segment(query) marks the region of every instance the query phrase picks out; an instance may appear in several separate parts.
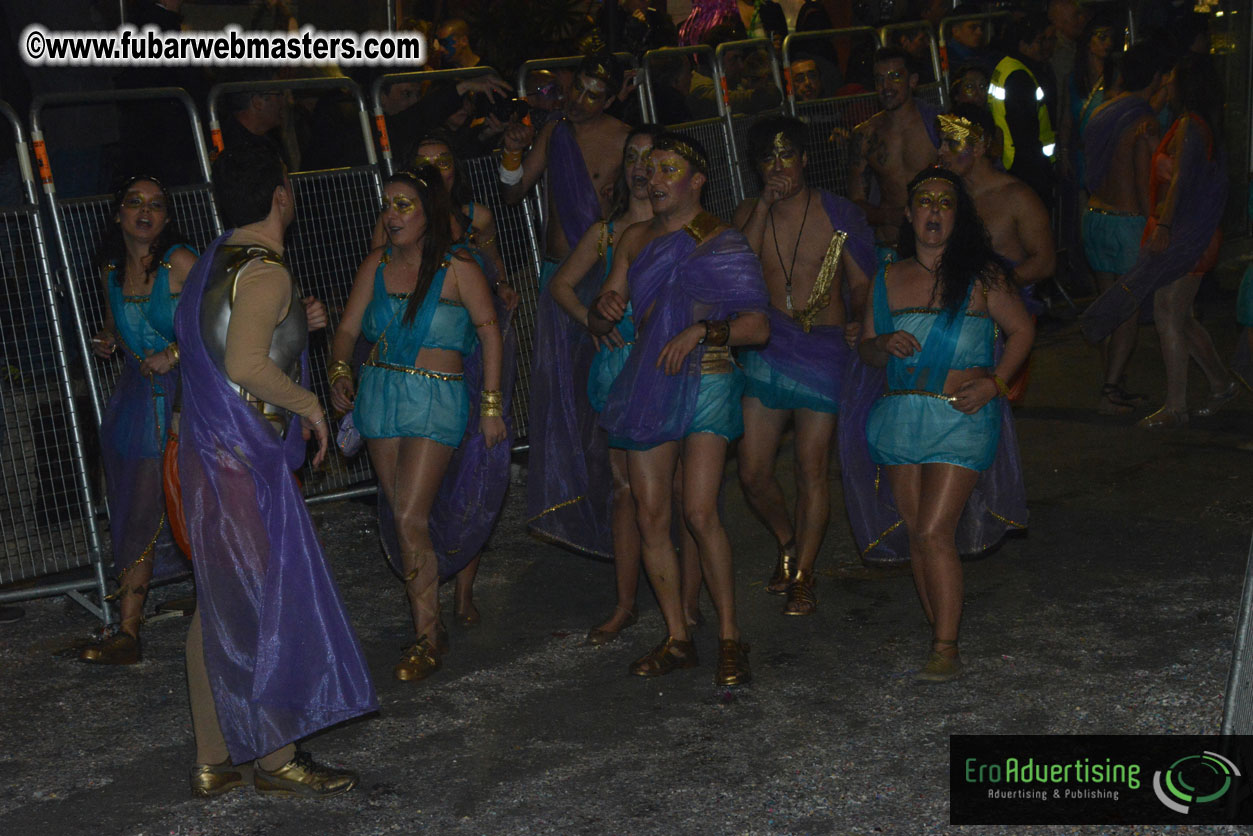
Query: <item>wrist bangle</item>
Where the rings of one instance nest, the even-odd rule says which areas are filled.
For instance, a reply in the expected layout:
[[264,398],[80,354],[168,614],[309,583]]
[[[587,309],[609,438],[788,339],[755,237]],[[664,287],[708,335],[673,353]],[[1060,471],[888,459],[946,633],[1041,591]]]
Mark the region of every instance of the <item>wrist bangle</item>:
[[495,417],[499,418],[503,417],[503,393],[498,390],[483,390],[480,394],[480,404],[479,413],[481,418]]
[[718,347],[727,346],[729,339],[730,325],[728,320],[709,320],[705,321],[706,333],[705,337],[700,344]]
[[172,365],[178,366],[181,358],[179,349],[176,343],[171,343],[166,347],[165,351],[172,361]]
[[347,378],[351,380],[352,376],[352,370],[350,365],[344,361],[333,361],[328,364],[327,370],[328,376],[328,385],[333,385],[339,378]]
[[519,169],[521,165],[523,155],[522,151],[515,151],[505,150],[502,154],[501,168],[507,171],[513,171]]
[[1002,378],[993,374],[992,379],[1001,397],[1009,398],[1010,394],[1009,386],[1007,384]]
[[708,320],[701,320],[697,323],[705,327],[705,333],[698,339],[698,345],[705,345],[710,336],[710,324]]
[[518,168],[513,170],[505,169],[502,164],[498,169],[498,174],[499,180],[503,185],[510,186],[520,183],[523,177],[522,169]]

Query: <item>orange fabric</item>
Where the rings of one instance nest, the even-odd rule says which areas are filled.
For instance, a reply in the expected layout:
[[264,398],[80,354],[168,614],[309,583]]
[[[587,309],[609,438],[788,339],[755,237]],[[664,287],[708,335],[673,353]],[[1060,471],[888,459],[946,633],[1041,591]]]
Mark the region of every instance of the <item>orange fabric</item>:
[[192,554],[190,546],[186,522],[181,501],[181,487],[178,470],[178,435],[171,432],[168,436],[163,458],[163,481],[166,503],[167,517],[172,535],[176,543],[189,558]]

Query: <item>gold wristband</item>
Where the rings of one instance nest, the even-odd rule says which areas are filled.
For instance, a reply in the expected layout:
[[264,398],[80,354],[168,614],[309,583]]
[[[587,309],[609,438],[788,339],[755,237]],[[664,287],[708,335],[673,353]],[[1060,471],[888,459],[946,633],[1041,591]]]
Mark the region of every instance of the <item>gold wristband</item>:
[[503,412],[501,404],[491,404],[484,402],[481,403],[479,413],[482,418],[494,417],[499,418],[503,417]]
[[499,405],[503,403],[503,393],[498,390],[482,390],[480,394],[481,403]]
[[334,361],[329,363],[327,368],[328,378],[328,384],[333,385],[339,378],[345,378],[352,379],[352,370],[350,365],[344,361]]
[[181,359],[179,349],[176,343],[170,343],[165,350],[166,352],[171,358],[173,365],[177,366]]
[[992,379],[998,390],[1000,396],[1007,398],[1009,397],[1010,393],[1009,387],[1005,381],[997,375],[993,375]]
[[512,171],[516,170],[521,166],[523,155],[523,151],[515,151],[505,150],[502,155],[502,166],[505,170]]
[[726,346],[729,340],[730,328],[730,323],[726,320],[704,320],[706,332],[701,344],[717,347]]
[[499,323],[496,318],[493,318],[488,320],[481,323],[476,323],[475,326],[476,329],[483,328],[491,326],[495,326]]

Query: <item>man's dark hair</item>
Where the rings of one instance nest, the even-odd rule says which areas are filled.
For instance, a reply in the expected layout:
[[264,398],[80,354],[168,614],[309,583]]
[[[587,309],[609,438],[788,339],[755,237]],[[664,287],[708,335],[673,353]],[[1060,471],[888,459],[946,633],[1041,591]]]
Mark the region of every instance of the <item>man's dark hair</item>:
[[624,73],[621,62],[612,54],[604,51],[584,56],[578,67],[577,73],[604,81],[608,89],[609,98],[616,96],[622,88]]
[[884,63],[896,60],[902,61],[905,65],[907,74],[912,75],[918,74],[918,70],[912,57],[906,52],[898,47],[892,46],[886,46],[880,48],[875,51],[872,64]]
[[806,140],[807,129],[804,123],[792,117],[780,116],[763,117],[750,126],[747,136],[748,159],[755,165],[771,155],[774,137],[781,133],[798,154],[805,154],[808,150]]
[[1124,52],[1118,60],[1118,73],[1121,80],[1121,89],[1125,92],[1139,92],[1149,87],[1157,74],[1163,70],[1161,53],[1149,43],[1136,43]]
[[213,195],[226,227],[235,228],[264,220],[270,213],[274,189],[284,184],[286,173],[281,159],[277,153],[259,144],[248,143],[226,149],[214,161],[212,171]]
[[[261,81],[272,81],[278,78],[277,70],[253,67],[234,69],[226,69],[217,74],[218,83]],[[238,91],[225,94],[222,98],[222,106],[224,114],[234,114],[247,110],[253,96],[261,96],[277,90],[252,90]]]
[[999,32],[998,42],[1001,49],[1006,53],[1019,56],[1021,44],[1029,44],[1034,42],[1045,33],[1048,25],[1047,17],[1033,13],[1009,20]]

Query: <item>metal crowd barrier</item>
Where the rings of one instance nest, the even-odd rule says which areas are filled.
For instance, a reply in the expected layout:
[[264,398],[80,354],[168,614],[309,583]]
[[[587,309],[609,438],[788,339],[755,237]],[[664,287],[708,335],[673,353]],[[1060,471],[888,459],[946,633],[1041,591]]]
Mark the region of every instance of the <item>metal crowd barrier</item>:
[[[9,105],[0,101],[0,113],[12,132],[23,189],[15,204],[0,206],[0,487],[0,585],[18,584],[18,588],[0,591],[0,602],[64,593],[105,622],[110,621],[100,533],[95,512],[92,469],[99,458],[88,454],[89,439],[94,443],[95,434],[86,432],[75,396],[84,388],[70,376],[68,347],[59,304],[59,291],[51,275],[39,211],[38,190],[31,167],[27,136],[18,117]],[[90,577],[65,580],[36,580],[91,565]],[[42,179],[51,188],[46,152],[36,137]],[[94,590],[98,604],[82,594]]]
[[1244,735],[1253,734],[1253,544],[1251,542],[1237,620],[1232,661],[1228,676],[1220,735]]
[[[718,46],[715,53],[715,82],[722,93],[722,116],[725,122],[732,167],[736,204],[759,193],[760,185],[754,162],[747,155],[747,132],[752,123],[763,117],[782,115],[786,104],[783,76],[771,40],[766,38],[724,42]],[[763,53],[768,61],[772,79],[777,93],[777,104],[752,113],[736,112],[729,98],[725,70],[725,63],[729,53],[735,52],[743,55],[753,51]]]
[[[854,128],[874,115],[880,108],[877,94],[872,91],[852,95],[824,97],[808,101],[796,101],[794,90],[789,89],[789,100],[792,114],[806,123],[809,129],[807,182],[843,196],[849,195],[848,169],[851,157]],[[806,45],[813,41],[830,41],[836,38],[867,41],[871,52],[880,45],[878,34],[872,27],[850,27],[841,29],[823,30],[791,34],[785,38],[783,49],[786,76],[790,79],[792,64],[807,52]]]
[[958,67],[952,65],[948,55],[948,47],[947,34],[950,28],[954,24],[972,20],[983,21],[985,26],[983,46],[986,50],[993,38],[996,21],[1008,20],[1011,15],[1008,11],[953,16],[942,18],[939,25],[939,48],[945,89],[951,88],[951,75]]
[[[518,334],[518,352],[516,378],[512,408],[516,450],[525,449],[529,423],[530,373],[543,247],[541,235],[540,208],[543,180],[516,206],[506,205],[501,198],[498,177],[499,154],[492,154],[466,159],[458,159],[458,176],[467,178],[473,199],[493,212],[497,230],[496,243],[505,266],[508,280],[521,297],[513,322]],[[386,124],[381,105],[381,92],[383,84],[407,81],[440,81],[472,77],[495,73],[489,68],[474,68],[390,74],[376,79],[372,89],[373,114],[380,139],[383,169],[389,174],[405,166],[407,162],[396,158],[386,133]]]
[[[369,250],[369,243],[381,202],[381,186],[366,106],[360,88],[348,78],[320,78],[219,84],[209,92],[210,129],[216,146],[221,146],[219,118],[221,97],[230,93],[276,91],[312,93],[345,92],[356,102],[356,125],[364,145],[366,164],[312,171],[294,171],[289,174],[296,205],[296,218],[288,232],[285,259],[294,279],[305,294],[312,294],[325,303],[329,321],[327,329],[310,337],[311,387],[323,403],[329,403],[329,387],[325,372],[330,343],[357,270]],[[361,486],[374,477],[366,454],[347,459],[334,447],[322,469],[315,471],[307,463],[300,475],[306,499],[310,503],[373,493],[374,485]]]
[[949,86],[942,68],[941,53],[934,33],[929,23],[925,21],[917,21],[886,25],[880,31],[880,42],[887,46],[890,42],[890,38],[894,33],[901,32],[914,33],[922,31],[927,35],[929,55],[933,81],[917,85],[912,95],[917,98],[928,102],[937,108],[944,110],[948,109]]

